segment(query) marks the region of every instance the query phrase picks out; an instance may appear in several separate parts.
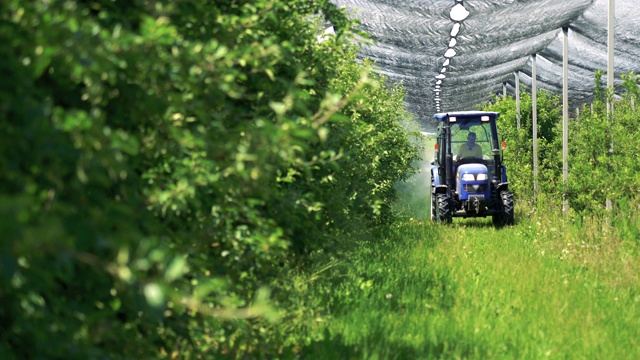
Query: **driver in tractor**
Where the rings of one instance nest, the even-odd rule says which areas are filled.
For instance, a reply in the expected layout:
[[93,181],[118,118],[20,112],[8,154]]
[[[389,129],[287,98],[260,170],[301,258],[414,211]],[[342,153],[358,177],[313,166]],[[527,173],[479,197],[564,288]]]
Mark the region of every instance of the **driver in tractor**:
[[455,162],[466,158],[477,158],[481,159],[483,155],[482,153],[482,149],[476,142],[476,132],[469,132],[467,136],[467,142],[461,145],[458,150],[456,155]]

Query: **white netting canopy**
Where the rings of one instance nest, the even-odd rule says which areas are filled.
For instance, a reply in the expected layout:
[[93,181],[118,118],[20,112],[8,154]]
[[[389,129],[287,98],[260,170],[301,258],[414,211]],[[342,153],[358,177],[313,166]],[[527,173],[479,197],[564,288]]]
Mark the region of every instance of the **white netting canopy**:
[[[504,83],[509,94],[514,94],[517,73],[521,82],[530,89],[532,70],[531,55],[536,54],[538,88],[558,93],[562,91],[563,27],[568,27],[569,69],[569,97],[572,108],[591,102],[593,98],[595,70],[606,71],[603,80],[606,85],[608,21],[609,0],[333,0],[335,4],[345,6],[361,23],[361,29],[369,33],[376,43],[362,49],[362,56],[375,60],[381,72],[389,77],[391,81],[402,81],[407,91],[407,107],[425,125],[431,123],[432,114],[439,111],[471,110],[494,94],[502,93]],[[640,73],[640,0],[615,0],[615,84],[620,87],[620,75],[631,72]]]

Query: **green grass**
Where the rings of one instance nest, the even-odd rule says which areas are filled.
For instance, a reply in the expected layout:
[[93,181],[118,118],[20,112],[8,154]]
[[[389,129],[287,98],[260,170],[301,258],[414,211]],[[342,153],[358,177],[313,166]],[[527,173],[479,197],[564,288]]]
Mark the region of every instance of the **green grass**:
[[388,231],[382,245],[363,244],[343,274],[344,279],[333,290],[334,305],[327,327],[329,335],[323,344],[307,351],[312,358],[357,358],[369,359],[466,358],[535,359],[546,358],[597,359],[640,359],[640,287],[638,283],[637,258],[608,246],[574,242],[577,232],[544,231],[529,219],[514,227],[497,231],[486,221],[462,221],[449,227],[437,227],[421,221],[406,222]]
[[[640,359],[640,263],[637,240],[631,237],[637,234],[637,223],[608,229],[604,220],[591,219],[578,225],[564,222],[563,218],[552,212],[531,213],[523,206],[518,206],[516,226],[498,230],[492,228],[490,219],[471,220],[455,219],[453,226],[437,226],[425,220],[424,211],[415,211],[416,216],[388,229],[381,229],[375,240],[362,241],[343,263],[325,274],[324,286],[332,286],[325,296],[328,307],[326,321],[317,331],[324,331],[323,341],[316,342],[301,351],[303,358],[324,359],[463,359],[542,359]],[[411,200],[424,198],[424,194],[409,194]]]

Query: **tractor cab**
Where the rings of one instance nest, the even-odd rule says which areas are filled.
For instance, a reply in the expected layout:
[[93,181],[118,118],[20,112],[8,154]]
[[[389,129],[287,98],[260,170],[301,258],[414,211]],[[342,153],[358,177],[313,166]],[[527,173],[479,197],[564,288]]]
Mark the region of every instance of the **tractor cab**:
[[437,139],[434,159],[431,170],[431,216],[434,221],[449,223],[453,217],[481,217],[492,216],[494,224],[498,227],[513,224],[513,197],[508,188],[506,168],[502,161],[502,152],[505,146],[499,140],[496,122],[499,114],[495,112],[469,111],[442,113],[434,115],[438,122]]

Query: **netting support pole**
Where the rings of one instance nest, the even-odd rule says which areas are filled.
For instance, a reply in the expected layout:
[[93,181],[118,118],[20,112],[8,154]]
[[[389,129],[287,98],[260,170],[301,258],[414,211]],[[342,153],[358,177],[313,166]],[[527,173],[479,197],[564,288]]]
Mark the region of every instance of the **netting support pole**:
[[[608,19],[608,55],[607,78],[607,86],[608,90],[607,101],[607,110],[611,125],[613,125],[614,117],[613,101],[614,87],[614,79],[615,75],[614,70],[615,27],[615,0],[609,0]],[[612,211],[612,202],[608,195],[606,201],[606,211]],[[613,139],[610,145],[609,153],[613,156]],[[610,194],[608,190],[607,195]]]
[[531,90],[532,102],[532,127],[533,131],[532,135],[533,143],[533,170],[534,192],[534,204],[537,209],[538,189],[538,136],[537,113],[537,54],[533,54],[531,57],[532,67],[532,86]]
[[517,70],[515,73],[514,71],[515,82],[515,86],[516,106],[517,128],[519,131],[521,127],[520,95],[520,82],[519,73]]
[[503,82],[503,98],[506,98],[507,94],[507,83],[505,82]]
[[569,115],[568,92],[568,26],[562,27],[563,37],[563,169],[563,183],[564,187],[563,194],[563,213],[568,216],[569,210],[569,205],[567,195],[568,169],[568,129]]

